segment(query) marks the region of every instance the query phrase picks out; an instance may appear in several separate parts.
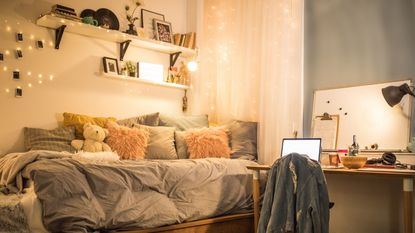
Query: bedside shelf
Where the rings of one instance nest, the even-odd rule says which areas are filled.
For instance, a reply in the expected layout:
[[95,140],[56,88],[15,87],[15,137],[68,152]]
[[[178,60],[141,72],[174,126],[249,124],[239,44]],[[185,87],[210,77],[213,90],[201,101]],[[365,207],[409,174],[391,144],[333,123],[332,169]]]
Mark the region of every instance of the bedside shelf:
[[[172,55],[180,53],[181,56],[186,57],[191,57],[196,55],[196,51],[192,49],[186,48],[168,43],[151,39],[141,38],[140,37],[124,33],[119,31],[102,28],[80,22],[78,22],[51,15],[45,15],[37,19],[36,24],[38,25],[56,30],[56,39],[55,48],[59,48],[60,39],[62,36],[64,31],[89,37],[120,43],[121,49],[120,59],[121,61],[129,44],[134,46],[151,50]],[[127,42],[126,48],[123,53],[123,48]]]
[[172,88],[174,88],[186,90],[190,88],[189,86],[185,85],[177,84],[173,83],[161,82],[154,81],[143,79],[131,77],[123,75],[119,75],[109,74],[104,72],[102,75],[106,78],[119,80],[126,81],[131,81],[136,82],[153,85],[162,86]]

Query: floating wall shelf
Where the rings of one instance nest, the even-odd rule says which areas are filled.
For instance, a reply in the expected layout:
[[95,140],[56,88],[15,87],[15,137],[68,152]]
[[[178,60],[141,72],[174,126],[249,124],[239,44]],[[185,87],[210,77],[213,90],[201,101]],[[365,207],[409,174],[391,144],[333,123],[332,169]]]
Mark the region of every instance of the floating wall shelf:
[[107,78],[119,80],[128,81],[138,82],[148,84],[154,85],[167,87],[172,88],[182,89],[184,90],[189,89],[189,86],[185,85],[178,84],[165,82],[160,82],[143,79],[127,76],[121,75],[117,75],[105,73],[103,73],[103,76]]
[[170,54],[170,65],[173,66],[179,55],[185,57],[191,57],[196,55],[196,51],[192,49],[187,48],[160,41],[149,39],[127,34],[119,31],[102,28],[80,22],[78,22],[51,15],[44,15],[37,20],[35,24],[45,27],[50,28],[55,30],[56,34],[55,48],[59,50],[60,41],[62,38],[64,31],[89,37],[96,38],[108,41],[116,42],[120,44],[120,60],[123,60],[124,55],[130,45],[163,53]]

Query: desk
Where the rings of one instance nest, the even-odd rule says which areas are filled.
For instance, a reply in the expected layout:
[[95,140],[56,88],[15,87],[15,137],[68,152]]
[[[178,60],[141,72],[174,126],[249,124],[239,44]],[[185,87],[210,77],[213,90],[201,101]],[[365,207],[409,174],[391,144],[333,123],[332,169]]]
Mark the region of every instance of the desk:
[[[413,185],[415,174],[415,170],[384,169],[371,168],[351,169],[327,168],[323,170],[325,174],[333,174],[354,175],[387,176],[394,177],[402,179],[403,183],[403,200],[404,232],[407,233],[412,233],[413,226],[412,219],[412,201]],[[257,230],[259,220],[260,208],[260,170],[270,170],[271,167],[267,165],[259,165],[257,166],[247,166],[247,168],[254,171],[253,176],[253,188],[254,210],[254,215],[255,233]]]

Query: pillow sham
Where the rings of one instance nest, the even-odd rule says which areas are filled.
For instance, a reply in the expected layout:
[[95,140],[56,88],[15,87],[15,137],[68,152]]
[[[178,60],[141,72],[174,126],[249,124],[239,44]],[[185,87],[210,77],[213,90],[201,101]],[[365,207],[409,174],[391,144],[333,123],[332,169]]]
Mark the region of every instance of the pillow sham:
[[231,154],[231,158],[237,158],[253,160],[257,160],[257,122],[248,122],[236,120],[232,122],[227,126],[229,128],[230,134]]
[[120,120],[117,121],[118,124],[122,126],[133,127],[135,123],[136,124],[151,126],[158,126],[159,124],[159,113],[158,112],[154,113],[139,116],[135,117],[128,118]]
[[89,123],[97,125],[104,128],[109,121],[116,121],[116,118],[110,117],[94,117],[80,114],[72,113],[64,112],[66,113],[63,113],[64,120],[63,122],[64,126],[74,126],[75,128],[75,134],[76,138],[80,139],[84,139],[83,134],[83,126],[85,123]]
[[33,128],[25,127],[24,130],[24,145],[26,150],[40,150],[61,151],[65,151],[73,153],[75,152],[75,148],[71,146],[71,141],[75,139],[75,129],[72,125],[72,127],[61,127],[54,129],[50,130],[37,128]]
[[160,126],[165,126],[176,127],[176,130],[181,131],[188,130],[186,129],[198,128],[209,127],[208,122],[208,116],[206,115],[192,116],[181,116],[175,117],[162,114],[160,114]]
[[217,157],[230,158],[230,151],[229,145],[228,134],[226,129],[222,127],[215,127],[217,128],[212,128],[194,129],[190,130],[186,133],[185,138],[190,159],[204,158],[211,157]]
[[131,128],[123,126],[119,126],[116,122],[110,121],[106,125],[110,135],[106,138],[106,142],[110,147],[114,151],[116,151],[121,159],[126,159],[135,160],[144,158],[146,149],[148,145],[148,134],[146,131],[135,128]]
[[148,146],[146,150],[145,157],[147,159],[178,159],[176,152],[174,141],[174,137],[175,127],[163,127],[159,126],[157,127],[147,126],[136,124],[134,124],[134,127],[140,129],[148,131],[149,139]]

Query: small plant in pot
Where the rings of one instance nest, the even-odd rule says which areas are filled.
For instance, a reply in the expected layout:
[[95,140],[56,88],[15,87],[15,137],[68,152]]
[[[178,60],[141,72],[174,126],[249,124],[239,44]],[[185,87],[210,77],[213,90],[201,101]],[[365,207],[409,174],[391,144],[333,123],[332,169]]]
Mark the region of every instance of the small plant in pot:
[[137,69],[136,65],[132,61],[129,61],[125,62],[125,67],[129,76],[132,77],[136,77],[136,73]]
[[134,35],[137,35],[137,32],[134,25],[135,21],[139,19],[138,17],[134,16],[135,13],[138,7],[139,7],[143,4],[140,3],[140,1],[135,1],[135,6],[131,13],[129,13],[130,9],[131,9],[129,5],[126,5],[125,7],[126,13],[126,17],[129,23],[128,25],[129,27],[126,33]]

